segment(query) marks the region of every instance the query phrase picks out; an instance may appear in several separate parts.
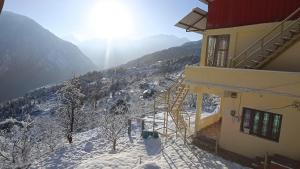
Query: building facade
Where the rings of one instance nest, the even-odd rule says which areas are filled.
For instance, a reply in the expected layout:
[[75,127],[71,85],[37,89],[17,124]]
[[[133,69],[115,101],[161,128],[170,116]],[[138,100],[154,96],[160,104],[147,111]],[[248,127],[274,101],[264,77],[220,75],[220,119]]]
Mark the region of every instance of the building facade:
[[[187,66],[184,72],[185,76],[184,81],[192,93],[197,94],[197,107],[195,127],[195,134],[217,123],[221,124],[215,136],[218,146],[229,151],[251,158],[268,154],[279,154],[295,160],[300,160],[300,32],[300,0],[280,0],[276,1],[268,0],[253,0],[249,1],[231,0],[201,0],[208,5],[208,12],[196,8],[179,22],[175,25],[188,31],[199,33],[203,36],[202,43],[201,60],[199,66]],[[221,97],[220,111],[206,118],[202,117],[202,102],[203,94],[213,94]]]

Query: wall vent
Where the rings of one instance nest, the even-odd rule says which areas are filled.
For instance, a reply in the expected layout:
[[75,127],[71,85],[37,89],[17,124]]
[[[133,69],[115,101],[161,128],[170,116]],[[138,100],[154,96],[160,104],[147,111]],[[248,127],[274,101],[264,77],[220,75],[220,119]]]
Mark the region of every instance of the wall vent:
[[226,98],[230,98],[228,97],[233,98],[237,98],[237,92],[228,91],[224,91],[224,97]]

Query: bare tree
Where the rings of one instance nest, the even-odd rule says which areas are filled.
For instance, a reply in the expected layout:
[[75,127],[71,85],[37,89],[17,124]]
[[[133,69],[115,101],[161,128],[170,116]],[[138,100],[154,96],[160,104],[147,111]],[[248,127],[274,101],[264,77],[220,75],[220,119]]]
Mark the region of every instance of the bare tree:
[[113,106],[112,106],[110,110],[105,112],[104,113],[101,119],[101,127],[105,138],[112,142],[113,151],[117,150],[116,149],[118,139],[119,139],[125,134],[127,130],[128,120],[130,117],[127,104],[122,100],[120,100]]
[[81,120],[83,112],[82,110],[81,112],[81,108],[83,104],[83,100],[84,96],[81,92],[79,80],[78,78],[74,78],[70,81],[67,81],[65,84],[58,92],[60,103],[58,110],[58,116],[62,123],[61,123],[64,129],[65,134],[69,143],[71,144],[73,139],[73,134],[76,129],[79,125]]
[[203,97],[202,106],[202,110],[206,112],[212,113],[216,111],[220,106],[221,98],[219,96],[211,94],[204,94]]
[[186,105],[189,109],[190,108],[196,108],[197,95],[193,94],[189,94],[188,96],[187,94]]
[[14,123],[12,127],[5,130],[0,130],[0,168],[29,168],[32,161],[36,158],[38,153],[33,151],[37,151],[36,146],[39,139],[35,131],[34,123],[32,119],[28,116],[25,121],[19,122]]
[[53,118],[49,120],[48,118],[42,118],[38,120],[37,121],[36,123],[40,137],[42,143],[47,146],[48,150],[45,151],[48,152],[53,152],[57,146],[58,146],[62,139],[62,137],[63,135],[61,126],[58,123],[58,119],[54,118]]

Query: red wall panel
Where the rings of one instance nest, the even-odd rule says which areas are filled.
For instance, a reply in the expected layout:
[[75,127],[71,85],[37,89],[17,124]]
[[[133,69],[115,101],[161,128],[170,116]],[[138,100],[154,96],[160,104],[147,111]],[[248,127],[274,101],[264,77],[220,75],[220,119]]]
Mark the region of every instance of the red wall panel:
[[4,0],[0,0],[0,14],[1,12],[4,4]]
[[300,0],[215,0],[209,4],[208,11],[208,23],[207,25],[208,29],[230,27],[255,24],[260,23],[265,23],[270,22],[281,21],[289,15],[299,7],[300,7]]

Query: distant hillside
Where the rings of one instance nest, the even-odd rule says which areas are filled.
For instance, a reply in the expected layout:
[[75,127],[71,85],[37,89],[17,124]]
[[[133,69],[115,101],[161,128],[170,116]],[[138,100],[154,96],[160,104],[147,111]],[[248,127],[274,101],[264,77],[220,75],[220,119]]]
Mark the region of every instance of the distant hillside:
[[[150,54],[144,56],[135,60],[131,61],[124,65],[124,67],[140,67],[149,65],[154,64],[158,62],[169,62],[181,60],[182,61],[192,59],[196,59],[196,61],[194,61],[190,60],[194,63],[195,63],[199,62],[201,49],[201,41],[196,41],[192,42],[188,42],[180,46],[176,47],[174,47],[160,51]],[[183,62],[181,63],[184,64]]]
[[108,42],[104,39],[96,39],[88,41],[83,42],[78,44],[80,49],[97,64],[100,68],[105,69],[103,68],[108,68],[127,63],[127,62],[135,59],[147,54],[151,53],[172,47],[181,45],[189,41],[188,39],[184,38],[179,38],[175,36],[169,35],[158,35],[136,40],[121,39]]
[[29,18],[24,16],[4,11],[0,16],[0,94],[0,101],[20,96],[27,92],[29,90],[51,83],[57,82],[69,78],[74,74],[82,74],[87,72],[96,68],[96,67],[76,46],[66,41],[60,39],[37,23]]

